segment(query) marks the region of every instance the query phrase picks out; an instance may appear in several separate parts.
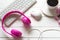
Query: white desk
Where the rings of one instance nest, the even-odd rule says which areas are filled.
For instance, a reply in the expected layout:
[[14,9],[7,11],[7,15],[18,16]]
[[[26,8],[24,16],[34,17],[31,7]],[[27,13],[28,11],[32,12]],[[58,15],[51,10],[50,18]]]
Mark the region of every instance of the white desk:
[[[39,11],[40,9],[43,10],[45,12],[46,11],[46,7],[48,6],[46,5],[46,0],[37,0],[37,3],[32,8],[30,8],[30,10],[24,14],[27,15],[31,20],[32,23],[31,23],[31,29],[37,29],[36,31],[31,31],[31,34],[29,36],[21,21],[19,20],[17,21],[10,27],[10,30],[12,28],[12,29],[14,28],[20,30],[24,34],[22,35],[23,37],[39,37],[40,33],[46,30],[48,30],[48,29],[56,29],[56,30],[60,30],[60,28],[58,24],[54,19],[46,17],[43,15],[43,12],[42,15],[43,16],[42,19],[40,21],[36,21],[35,19],[31,17],[31,13],[33,13],[33,11],[37,11],[38,10]],[[58,38],[58,37],[60,37],[60,32],[59,31],[52,30],[47,32],[48,32],[42,33],[42,36],[46,38],[40,38],[39,40],[60,40],[60,38]],[[0,37],[1,37],[0,40],[13,40],[9,38],[3,38],[3,37],[7,37],[4,32],[2,31],[2,28],[1,28],[1,22],[0,22]],[[38,40],[38,38],[24,38],[22,40]],[[55,37],[55,38],[49,38],[49,37]],[[37,30],[40,30],[40,32],[38,31]],[[48,14],[50,14],[48,13]],[[48,11],[48,10],[47,10]],[[48,38],[47,38],[48,37]],[[56,38],[57,37],[57,38]],[[15,39],[14,39],[15,40]]]

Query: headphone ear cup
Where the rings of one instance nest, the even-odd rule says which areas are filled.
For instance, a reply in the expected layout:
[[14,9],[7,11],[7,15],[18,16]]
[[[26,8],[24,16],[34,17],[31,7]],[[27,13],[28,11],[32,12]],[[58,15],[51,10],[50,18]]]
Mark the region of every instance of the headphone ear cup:
[[22,33],[20,31],[13,29],[11,31],[12,36],[15,37],[21,37],[22,35]]
[[21,19],[23,23],[29,25],[31,23],[30,19],[24,16],[25,17],[21,17],[23,18]]

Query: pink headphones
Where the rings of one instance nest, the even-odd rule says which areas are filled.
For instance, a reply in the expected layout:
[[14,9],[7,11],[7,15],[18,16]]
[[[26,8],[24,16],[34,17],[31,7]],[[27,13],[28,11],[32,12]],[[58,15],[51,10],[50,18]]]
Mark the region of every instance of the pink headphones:
[[7,32],[4,27],[4,20],[9,16],[14,13],[17,13],[23,16],[23,18],[21,18],[22,22],[26,25],[30,25],[31,22],[29,18],[25,16],[22,12],[18,11],[12,11],[10,12],[9,12],[5,15],[4,16],[2,19],[2,28],[5,32],[14,37],[21,37],[22,36],[22,32],[18,31],[19,30],[13,29],[12,28],[11,33]]

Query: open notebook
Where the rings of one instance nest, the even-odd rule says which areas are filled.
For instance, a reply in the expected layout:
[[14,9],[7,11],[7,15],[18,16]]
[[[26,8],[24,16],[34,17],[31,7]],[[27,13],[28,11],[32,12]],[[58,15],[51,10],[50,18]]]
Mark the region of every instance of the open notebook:
[[[5,6],[4,4],[5,9],[0,11],[0,19],[2,19],[5,14],[10,11],[15,10],[19,10],[23,12],[26,12],[32,5],[36,3],[36,0],[15,0],[13,1],[11,0],[10,4],[7,6]],[[9,24],[11,23],[17,19],[18,18],[13,18],[9,19],[6,23],[7,25],[11,25]],[[6,5],[9,3],[9,0],[7,0],[7,4]],[[4,0],[3,0],[4,2],[3,3],[6,1]]]

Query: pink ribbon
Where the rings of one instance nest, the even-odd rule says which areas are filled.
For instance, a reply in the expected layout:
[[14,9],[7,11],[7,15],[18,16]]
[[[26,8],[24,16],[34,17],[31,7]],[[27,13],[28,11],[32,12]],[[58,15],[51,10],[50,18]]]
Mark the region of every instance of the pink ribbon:
[[60,14],[60,8],[56,8],[56,13],[57,15],[55,17],[56,20],[59,24],[60,26],[60,18],[58,17]]

